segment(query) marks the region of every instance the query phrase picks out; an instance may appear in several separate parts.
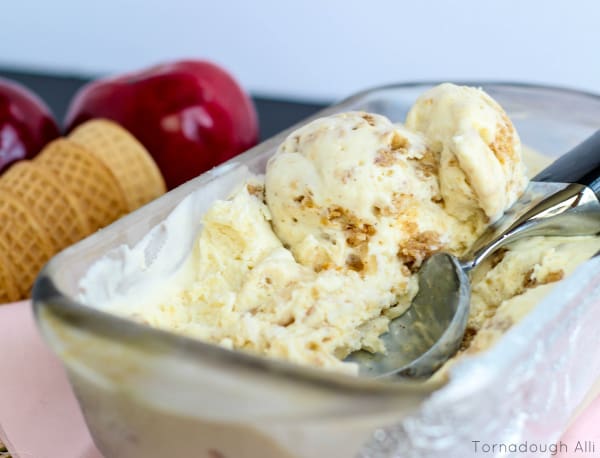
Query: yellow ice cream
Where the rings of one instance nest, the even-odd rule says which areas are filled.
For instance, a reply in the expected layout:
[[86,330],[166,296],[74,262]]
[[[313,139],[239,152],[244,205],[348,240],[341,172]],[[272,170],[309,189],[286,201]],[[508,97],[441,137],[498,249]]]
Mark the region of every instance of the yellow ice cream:
[[521,146],[518,134],[502,108],[482,90],[445,83],[429,90],[420,97],[407,116],[406,126],[425,135],[429,140],[431,148],[440,160],[439,177],[441,195],[445,201],[446,211],[464,221],[471,219],[474,208],[480,209],[493,223],[517,200],[527,186],[521,154]]
[[[385,331],[389,319],[380,316],[382,311],[394,305],[396,296],[390,293],[382,295],[375,284],[366,281],[354,270],[341,271],[336,269],[315,270],[296,261],[291,253],[275,235],[270,225],[271,213],[263,201],[262,183],[258,179],[242,186],[229,200],[216,202],[204,218],[204,227],[196,242],[192,255],[193,281],[167,302],[143,308],[137,318],[151,325],[196,337],[230,348],[247,350],[259,354],[342,371],[355,372],[353,365],[341,362],[339,358],[358,348],[381,350],[378,336]],[[408,291],[407,280],[404,276],[404,294]],[[403,302],[409,303],[408,295]]]
[[572,273],[576,267],[600,251],[600,237],[535,237],[520,240],[500,251],[484,262],[473,274],[472,285],[471,308],[466,333],[461,350],[435,376],[446,377],[449,369],[464,356],[476,354],[493,346],[509,329],[531,311],[553,288],[558,287],[558,282]]
[[[517,200],[527,184],[519,137],[501,107],[480,89],[443,84],[421,95],[402,126],[382,116],[363,112],[343,113],[316,120],[291,133],[268,163],[265,176],[256,176],[240,186],[227,200],[217,201],[205,215],[187,267],[189,280],[168,300],[142,306],[132,315],[143,322],[230,348],[332,370],[356,374],[357,366],[341,361],[354,350],[384,351],[379,336],[386,332],[390,320],[405,311],[417,289],[416,273],[424,259],[436,250],[462,255],[490,222],[496,219]],[[521,242],[474,274],[473,304],[465,346],[479,331],[483,337],[489,320],[508,307],[507,301],[543,283],[559,280],[558,265],[563,262],[562,249],[541,241]]]

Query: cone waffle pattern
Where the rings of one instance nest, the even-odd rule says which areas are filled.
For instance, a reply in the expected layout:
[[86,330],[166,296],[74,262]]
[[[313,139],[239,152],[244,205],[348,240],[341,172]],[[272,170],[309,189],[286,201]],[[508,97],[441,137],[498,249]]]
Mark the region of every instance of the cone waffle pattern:
[[20,298],[20,293],[11,272],[11,266],[5,250],[0,245],[0,303],[14,302]]
[[53,243],[55,250],[60,250],[76,242],[90,233],[90,227],[85,214],[78,202],[77,198],[63,187],[51,172],[46,171],[41,165],[30,161],[21,161],[9,169],[2,177],[0,181],[0,188],[7,189],[21,199],[32,211],[40,222]]
[[52,243],[42,226],[29,209],[18,197],[3,189],[0,189],[0,249],[7,257],[12,275],[18,287],[21,297],[28,297],[35,277],[41,268],[54,253]]
[[93,231],[105,226],[127,212],[127,208],[124,196],[116,179],[112,173],[101,161],[78,145],[66,139],[59,139],[50,143],[34,161],[51,171],[67,189],[71,193],[77,197]]
[[62,138],[49,143],[33,161],[24,160],[15,164],[0,177],[0,304],[12,302],[29,296],[33,282],[39,271],[52,255],[114,221],[124,214],[152,200],[165,192],[165,183],[154,161],[142,145],[124,129],[111,121],[93,120],[77,128],[69,138]]
[[82,146],[101,160],[111,171],[117,179],[123,191],[129,212],[134,210],[163,194],[166,189],[164,181],[158,168],[148,152],[131,134],[114,122],[101,119],[89,121],[75,129],[68,138],[72,141]]

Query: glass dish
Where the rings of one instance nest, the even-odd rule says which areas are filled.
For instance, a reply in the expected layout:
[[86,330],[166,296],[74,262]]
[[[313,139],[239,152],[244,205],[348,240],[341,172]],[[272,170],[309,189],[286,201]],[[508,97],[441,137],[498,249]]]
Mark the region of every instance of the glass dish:
[[[243,169],[263,173],[266,162],[294,126],[230,161],[202,175],[58,254],[43,269],[34,286],[33,299],[38,324],[47,342],[61,358],[98,448],[108,457],[200,456],[205,457],[306,457],[469,456],[475,440],[492,443],[523,440],[551,442],[557,440],[580,401],[600,375],[600,353],[591,354],[585,349],[600,348],[600,334],[594,329],[600,320],[600,259],[594,259],[565,281],[560,293],[550,296],[519,324],[515,325],[492,350],[456,364],[446,382],[379,381],[334,374],[243,354],[141,325],[77,302],[79,280],[93,262],[122,245],[133,247],[191,193],[201,196],[185,209],[198,216],[239,181]],[[504,107],[517,128],[524,144],[555,158],[599,128],[600,96],[556,88],[516,84],[465,83],[482,87]],[[398,84],[364,91],[326,109],[304,121],[341,111],[360,109],[383,114],[395,121],[402,121],[417,96],[437,83]]]

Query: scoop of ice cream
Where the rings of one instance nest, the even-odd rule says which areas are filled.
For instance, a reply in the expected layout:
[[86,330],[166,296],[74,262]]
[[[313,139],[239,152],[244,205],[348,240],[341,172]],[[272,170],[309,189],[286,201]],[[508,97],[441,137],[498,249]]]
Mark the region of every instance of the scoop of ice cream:
[[406,267],[418,266],[426,255],[447,243],[450,221],[444,216],[437,180],[437,166],[422,136],[392,123],[386,117],[362,112],[349,112],[316,120],[297,130],[286,139],[268,165],[266,175],[266,200],[273,217],[272,224],[277,235],[292,251],[299,262],[318,271],[331,268],[356,271],[362,274],[387,277],[385,288],[394,287],[389,282],[400,281],[398,273],[407,276]]
[[527,184],[521,153],[520,139],[513,125],[502,108],[481,89],[445,83],[435,87],[421,95],[408,114],[406,121],[407,128],[420,132],[429,140],[429,146],[439,158],[439,172],[440,190],[447,212],[463,221],[472,220],[480,211],[492,222],[500,217],[520,196]]

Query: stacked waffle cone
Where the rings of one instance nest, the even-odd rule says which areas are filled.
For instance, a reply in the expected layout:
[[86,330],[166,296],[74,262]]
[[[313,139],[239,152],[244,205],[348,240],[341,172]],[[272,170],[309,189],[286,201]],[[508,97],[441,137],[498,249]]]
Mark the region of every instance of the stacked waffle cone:
[[33,282],[39,271],[52,255],[166,192],[165,183],[154,161],[142,145],[124,129],[110,121],[98,119],[82,124],[67,137],[58,139],[48,144],[33,161],[20,161],[0,177],[0,304],[29,297]]

